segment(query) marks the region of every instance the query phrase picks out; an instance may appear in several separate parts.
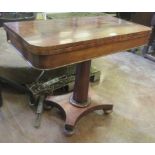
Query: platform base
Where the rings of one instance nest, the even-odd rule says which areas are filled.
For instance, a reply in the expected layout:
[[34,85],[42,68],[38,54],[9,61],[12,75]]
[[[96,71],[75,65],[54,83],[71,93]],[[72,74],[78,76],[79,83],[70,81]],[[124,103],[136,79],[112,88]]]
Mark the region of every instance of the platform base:
[[102,98],[101,98],[98,96],[91,90],[90,92],[89,90],[89,95],[91,98],[91,104],[86,107],[81,108],[73,105],[69,102],[69,100],[72,95],[72,93],[66,94],[68,95],[54,96],[49,96],[46,98],[46,102],[47,102],[53,106],[57,107],[58,108],[62,111],[65,116],[65,134],[70,135],[72,135],[74,133],[74,129],[76,124],[79,119],[90,112],[97,110],[103,110],[104,113],[107,114],[111,112],[112,112],[113,106],[113,105],[109,104],[105,104],[101,103],[103,102]]

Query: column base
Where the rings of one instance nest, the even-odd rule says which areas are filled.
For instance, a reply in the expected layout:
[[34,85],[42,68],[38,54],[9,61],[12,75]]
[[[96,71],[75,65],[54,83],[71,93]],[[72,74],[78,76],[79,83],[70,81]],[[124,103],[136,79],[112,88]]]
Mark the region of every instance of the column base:
[[77,107],[82,108],[89,106],[89,105],[91,102],[90,98],[87,99],[87,101],[83,102],[80,103],[75,101],[73,98],[73,96],[70,96],[70,97],[69,101],[71,105],[72,103],[72,105]]
[[57,107],[58,108],[62,111],[65,116],[65,134],[70,135],[72,135],[74,133],[74,129],[77,122],[80,118],[84,116],[90,112],[92,112],[96,110],[103,110],[105,114],[110,114],[108,113],[112,112],[113,106],[112,104],[102,104],[102,98],[101,98],[94,93],[96,92],[90,91],[89,92],[89,96],[91,96],[91,104],[85,107],[79,107],[75,106],[69,102],[70,98],[72,95],[72,93],[66,94],[67,95],[55,96],[49,96],[46,98],[46,102],[47,102],[53,106]]

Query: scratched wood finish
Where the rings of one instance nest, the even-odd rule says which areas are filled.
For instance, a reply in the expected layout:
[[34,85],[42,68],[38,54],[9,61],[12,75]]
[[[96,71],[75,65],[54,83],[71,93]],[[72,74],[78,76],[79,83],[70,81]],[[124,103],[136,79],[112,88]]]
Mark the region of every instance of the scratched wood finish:
[[45,69],[58,67],[87,60],[108,54],[127,49],[142,45],[143,44],[147,44],[151,29],[147,27],[129,22],[107,15],[103,16],[93,17],[80,17],[64,19],[57,19],[46,21],[31,21],[21,22],[5,23],[4,27],[11,42],[34,67]]

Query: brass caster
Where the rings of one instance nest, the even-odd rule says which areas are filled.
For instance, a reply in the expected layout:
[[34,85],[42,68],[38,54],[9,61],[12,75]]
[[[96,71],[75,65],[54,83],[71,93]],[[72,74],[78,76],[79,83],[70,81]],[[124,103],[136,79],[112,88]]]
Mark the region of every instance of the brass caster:
[[74,127],[66,125],[65,124],[64,131],[65,136],[72,136],[75,132],[75,131]]

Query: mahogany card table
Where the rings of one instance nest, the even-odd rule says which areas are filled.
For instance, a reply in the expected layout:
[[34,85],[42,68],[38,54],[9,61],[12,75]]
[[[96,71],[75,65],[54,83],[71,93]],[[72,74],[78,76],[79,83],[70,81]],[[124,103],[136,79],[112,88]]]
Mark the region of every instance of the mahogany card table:
[[47,96],[46,101],[59,108],[65,115],[66,120],[65,123],[65,132],[72,134],[74,130],[76,124],[79,119],[83,116],[89,112],[96,110],[103,110],[106,114],[112,110],[113,106],[112,104],[104,104],[104,100],[102,99],[94,92],[89,88],[89,75],[91,63],[92,59],[102,56],[129,49],[143,45],[148,43],[149,37],[151,32],[151,28],[123,20],[107,15],[103,16],[91,17],[77,17],[62,19],[57,19],[42,21],[34,21],[12,22],[3,24],[6,31],[7,36],[7,40],[10,40],[11,44],[16,47],[23,57],[32,64],[35,68],[44,69],[49,69],[56,68],[67,65],[72,64],[76,64],[76,75],[74,88],[73,92],[65,95],[59,96]]

